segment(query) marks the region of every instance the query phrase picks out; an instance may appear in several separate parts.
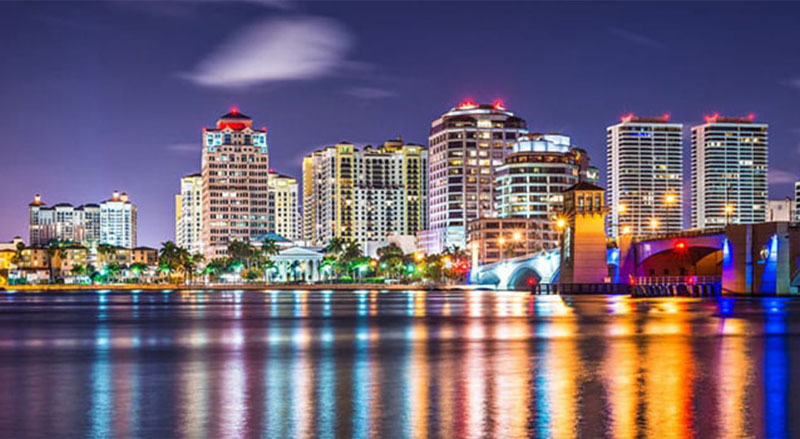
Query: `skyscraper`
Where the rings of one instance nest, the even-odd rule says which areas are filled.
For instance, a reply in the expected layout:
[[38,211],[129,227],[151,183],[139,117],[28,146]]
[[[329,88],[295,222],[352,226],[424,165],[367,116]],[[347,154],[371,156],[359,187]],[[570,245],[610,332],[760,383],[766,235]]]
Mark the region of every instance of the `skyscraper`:
[[610,209],[607,225],[609,237],[630,233],[637,237],[682,230],[682,123],[669,123],[669,116],[655,117],[638,117],[632,114],[621,117],[621,122],[607,128],[607,205]]
[[125,248],[134,248],[137,244],[137,210],[135,205],[130,202],[126,193],[121,193],[114,191],[111,198],[100,203],[100,242],[102,243]]
[[175,241],[178,246],[185,248],[192,254],[198,253],[202,253],[202,244],[201,240],[202,226],[202,178],[201,174],[193,174],[182,177],[180,183],[180,193],[176,195],[175,199],[176,207],[176,234]]
[[424,192],[426,186],[427,152],[423,146],[405,143],[400,139],[387,142],[376,148],[368,146],[361,151],[351,144],[344,142],[314,152],[305,157],[303,164],[304,191],[303,204],[305,239],[315,245],[325,245],[334,237],[357,241],[365,251],[368,242],[384,243],[389,235],[413,235],[424,226],[427,198]]
[[271,221],[271,225],[270,229],[275,233],[283,237],[292,241],[296,241],[302,239],[301,229],[301,224],[298,201],[298,183],[296,178],[282,175],[270,169],[269,174],[269,216]]
[[263,236],[268,232],[268,201],[269,197],[267,128],[253,129],[253,120],[234,108],[230,112],[220,117],[215,129],[203,129],[202,174],[202,248],[207,261],[226,255],[228,243],[233,240],[248,240]]
[[766,221],[768,196],[767,189],[767,168],[768,124],[754,122],[754,117],[723,117],[718,114],[705,117],[705,123],[692,127],[692,201],[691,222],[692,228],[703,228],[722,227],[729,223],[759,223]]
[[503,163],[503,159],[521,134],[526,133],[526,122],[505,108],[501,102],[479,105],[471,101],[465,101],[432,122],[429,138],[429,224],[429,229],[418,234],[421,247],[428,253],[439,253],[447,247],[455,245],[464,248],[466,244],[466,225],[471,220],[494,215],[496,199],[495,185],[496,171]]

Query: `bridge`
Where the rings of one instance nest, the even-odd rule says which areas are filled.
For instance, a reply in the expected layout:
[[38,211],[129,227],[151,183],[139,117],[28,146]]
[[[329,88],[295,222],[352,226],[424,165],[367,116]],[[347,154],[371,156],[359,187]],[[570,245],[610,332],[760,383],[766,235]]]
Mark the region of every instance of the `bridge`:
[[[610,284],[646,285],[691,285],[700,282],[714,285],[714,290],[726,294],[788,294],[800,292],[800,226],[784,222],[745,225],[730,225],[724,228],[704,230],[694,230],[639,239],[623,236],[606,248],[607,277],[603,281]],[[537,284],[558,284],[561,267],[561,250],[555,249],[474,268],[471,278],[473,283],[511,290],[529,290]],[[576,237],[575,248],[580,248],[581,244]]]

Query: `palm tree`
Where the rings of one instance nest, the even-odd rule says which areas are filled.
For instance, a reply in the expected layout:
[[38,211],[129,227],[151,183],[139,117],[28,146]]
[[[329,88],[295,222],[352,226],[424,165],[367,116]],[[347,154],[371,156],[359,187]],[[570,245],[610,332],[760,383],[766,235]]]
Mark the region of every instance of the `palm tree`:
[[338,257],[343,251],[346,248],[347,242],[346,240],[340,237],[333,237],[328,243],[325,249],[326,253],[335,257]]
[[198,253],[192,255],[185,249],[179,246],[178,257],[181,263],[181,267],[183,272],[184,284],[187,280],[192,283],[195,271],[198,265],[204,260],[204,256]]
[[[61,248],[61,242],[54,240],[49,243],[45,251],[47,258],[47,264],[49,271],[49,282],[52,283],[55,281],[55,267],[56,262],[59,266],[63,255],[63,252]],[[58,267],[60,272],[60,265],[59,267]]]
[[71,275],[75,277],[82,276],[86,274],[87,269],[88,268],[81,264],[77,264],[73,265],[70,271]]
[[147,271],[148,267],[145,263],[138,262],[136,263],[131,264],[130,269],[134,274],[135,278],[139,278],[141,274]]
[[171,275],[177,272],[181,266],[179,247],[175,245],[171,240],[166,242],[162,243],[162,247],[159,252],[159,270],[163,273],[167,273]]
[[97,244],[97,252],[101,259],[104,264],[108,264],[112,262],[116,262],[116,247],[105,243]]

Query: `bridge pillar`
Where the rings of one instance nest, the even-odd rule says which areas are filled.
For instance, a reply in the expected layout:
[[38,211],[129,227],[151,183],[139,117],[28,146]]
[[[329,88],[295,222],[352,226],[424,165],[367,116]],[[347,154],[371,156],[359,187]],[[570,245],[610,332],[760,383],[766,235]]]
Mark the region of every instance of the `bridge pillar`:
[[607,242],[604,224],[605,216],[607,212],[604,203],[604,189],[588,183],[583,182],[573,186],[564,192],[564,206],[563,219],[565,223],[565,229],[561,236],[561,256],[559,284],[595,284],[604,283],[608,276],[607,253]]
[[788,221],[767,223],[740,225],[731,225],[726,228],[723,251],[722,286],[723,293],[744,294],[789,294],[791,279],[790,230]]

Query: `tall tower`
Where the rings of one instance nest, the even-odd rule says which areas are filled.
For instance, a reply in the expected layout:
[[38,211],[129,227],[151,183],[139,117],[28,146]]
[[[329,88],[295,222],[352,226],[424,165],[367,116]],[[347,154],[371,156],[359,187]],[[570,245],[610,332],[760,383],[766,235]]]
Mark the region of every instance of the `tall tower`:
[[137,246],[137,211],[136,207],[129,199],[127,194],[114,191],[111,198],[100,203],[100,242],[115,246],[127,248],[133,248]]
[[365,251],[367,243],[384,243],[390,235],[413,235],[423,227],[426,219],[425,171],[427,167],[427,152],[423,146],[405,143],[399,139],[388,141],[377,147],[367,146],[360,150],[350,143],[344,142],[314,152],[305,157],[303,171],[304,186],[303,209],[306,239],[315,245],[326,245],[331,238],[341,238],[358,242]]
[[472,220],[496,215],[494,208],[497,201],[495,187],[496,170],[502,165],[506,153],[512,149],[518,137],[527,132],[526,121],[506,109],[500,101],[490,104],[479,104],[466,100],[432,122],[429,138],[429,229],[419,234],[420,244],[427,253],[438,253],[452,245],[466,248],[466,224]]
[[624,234],[640,237],[666,232],[680,231],[682,227],[682,123],[669,123],[669,115],[658,117],[638,117],[632,114],[621,117],[621,122],[607,128],[607,203],[610,209],[607,227],[608,234],[613,237]]
[[268,232],[268,222],[269,176],[267,134],[266,128],[254,129],[252,119],[233,108],[230,112],[220,117],[215,129],[203,129],[202,177],[202,249],[207,260],[225,256],[229,242],[233,240],[249,240],[262,236]]
[[176,244],[181,247],[186,248],[191,254],[202,253],[201,237],[202,229],[202,187],[203,183],[201,174],[193,174],[182,177],[180,183],[180,192],[176,197]]
[[768,198],[767,188],[768,124],[754,122],[754,117],[723,117],[718,114],[705,117],[705,123],[692,127],[692,202],[691,223],[693,228],[704,228],[723,227],[728,224],[765,223]]
[[298,183],[296,178],[282,175],[274,171],[270,170],[269,177],[270,210],[269,214],[272,224],[271,229],[277,234],[291,241],[296,241],[301,239],[300,222],[298,203]]
[[561,261],[559,279],[559,284],[592,284],[603,283],[608,276],[607,253],[607,243],[604,222],[607,211],[604,204],[604,189],[586,182],[581,182],[564,191],[564,209],[563,213],[564,229],[561,238]]

